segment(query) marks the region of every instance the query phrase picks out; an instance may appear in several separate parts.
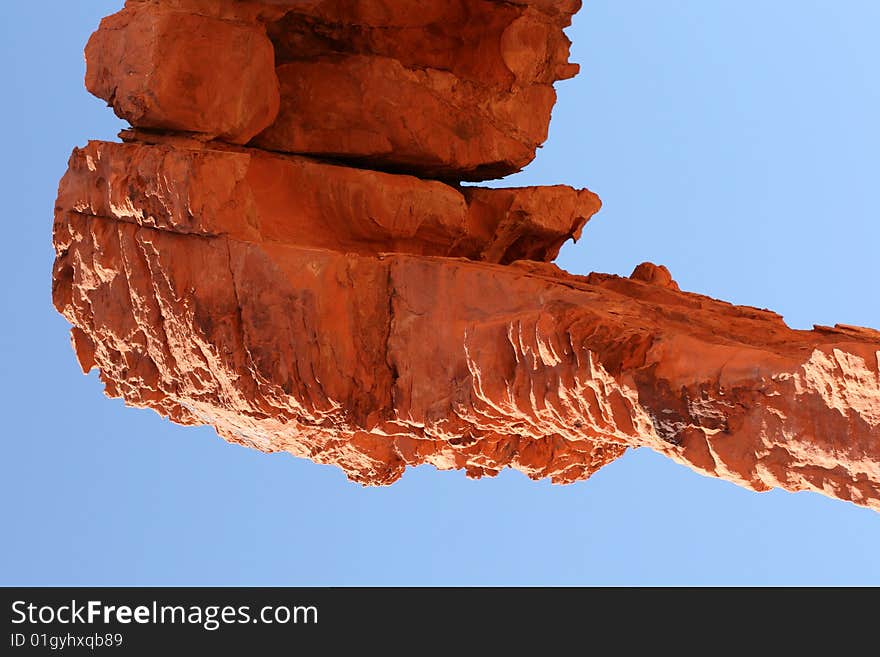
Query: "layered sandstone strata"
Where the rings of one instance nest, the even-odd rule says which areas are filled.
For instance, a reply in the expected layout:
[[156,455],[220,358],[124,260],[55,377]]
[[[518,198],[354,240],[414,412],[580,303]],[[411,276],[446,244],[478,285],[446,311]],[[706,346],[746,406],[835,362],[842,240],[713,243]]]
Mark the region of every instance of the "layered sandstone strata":
[[72,340],[84,372],[97,367],[108,394],[159,412],[180,424],[211,424],[228,440],[266,451],[283,451],[340,467],[362,484],[391,484],[410,466],[429,464],[479,477],[510,467],[557,482],[582,480],[632,447],[647,446],[710,476],[758,489],[812,490],[880,510],[880,332],[852,326],[793,331],[776,314],[681,291],[666,268],[644,263],[628,279],[602,274],[572,276],[549,264],[567,239],[576,238],[601,203],[592,192],[561,186],[506,189],[462,186],[459,181],[514,171],[530,159],[548,127],[553,81],[573,74],[563,33],[577,2],[458,0],[412,3],[395,0],[137,0],[104,22],[87,47],[89,87],[138,129],[123,131],[123,143],[94,142],[74,152],[60,187],[55,213],[53,303],[73,323]]
[[516,172],[533,159],[537,148],[546,140],[550,114],[556,98],[552,82],[574,76],[579,67],[568,62],[569,41],[563,32],[579,3],[512,3],[489,0],[448,0],[420,3],[389,0],[249,2],[205,2],[193,0],[133,0],[121,12],[105,19],[86,47],[88,90],[107,101],[120,117],[141,128],[189,131],[278,151],[343,159],[363,165],[453,180],[483,180]]

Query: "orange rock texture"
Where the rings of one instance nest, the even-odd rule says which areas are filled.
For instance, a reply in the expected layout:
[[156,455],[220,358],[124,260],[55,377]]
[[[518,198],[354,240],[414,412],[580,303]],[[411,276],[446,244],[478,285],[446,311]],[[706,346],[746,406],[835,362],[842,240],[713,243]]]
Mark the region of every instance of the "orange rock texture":
[[569,42],[563,31],[580,2],[502,2],[498,0],[432,0],[424,3],[401,0],[279,0],[260,2],[233,0],[133,0],[120,12],[105,19],[86,47],[88,90],[110,103],[119,116],[139,128],[193,132],[239,144],[249,143],[268,150],[343,159],[361,166],[401,171],[444,180],[483,180],[517,172],[534,158],[536,149],[545,140],[555,96],[552,82],[576,75],[578,67],[568,62]]
[[84,373],[97,368],[109,394],[184,424],[212,424],[226,440],[269,452],[282,451],[340,467],[354,480],[369,485],[394,483],[408,466],[427,464],[485,477],[508,467],[562,484],[584,479],[632,447],[647,446],[702,473],[755,489],[810,490],[880,510],[880,332],[849,326],[793,331],[774,313],[681,291],[666,268],[644,262],[629,277],[566,274],[551,263],[566,240],[576,238],[601,204],[593,193],[568,187],[492,188],[458,184],[514,172],[529,162],[548,131],[554,81],[573,75],[564,30],[580,2],[455,0],[414,3],[397,0],[137,0],[104,21],[87,46],[87,86],[132,124],[120,143],[94,142],[75,150],[59,189],[54,228],[53,301],[72,325],[72,341]]

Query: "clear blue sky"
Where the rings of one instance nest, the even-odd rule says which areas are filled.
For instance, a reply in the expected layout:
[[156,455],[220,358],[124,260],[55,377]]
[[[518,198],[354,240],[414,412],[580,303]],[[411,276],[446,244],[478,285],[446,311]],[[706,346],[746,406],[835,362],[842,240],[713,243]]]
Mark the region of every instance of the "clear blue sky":
[[[96,375],[81,376],[67,338],[68,325],[50,306],[51,226],[55,190],[71,149],[91,138],[112,138],[121,125],[82,85],[84,43],[100,17],[119,8],[121,0],[6,2],[2,28],[4,156],[0,161],[5,209],[2,248],[2,431],[0,584],[288,584],[880,584],[880,514],[811,494],[755,493],[699,476],[643,449],[629,454],[587,482],[561,488],[532,482],[515,472],[473,483],[459,473],[416,468],[390,489],[361,489],[335,469],[282,455],[267,456],[223,443],[209,428],[182,428],[104,397]],[[880,3],[869,0],[588,0],[571,31],[582,75],[561,85],[550,141],[516,184],[567,183],[596,190],[606,204],[578,245],[566,247],[560,264],[579,274],[594,270],[626,274],[643,259],[667,264],[684,289],[780,311],[795,328],[839,322],[880,327],[877,291],[880,80]]]

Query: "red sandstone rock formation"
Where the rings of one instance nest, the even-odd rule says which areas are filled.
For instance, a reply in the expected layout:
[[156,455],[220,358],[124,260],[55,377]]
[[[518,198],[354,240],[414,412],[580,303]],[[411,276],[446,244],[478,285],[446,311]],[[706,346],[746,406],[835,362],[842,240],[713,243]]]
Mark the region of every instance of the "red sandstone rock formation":
[[277,116],[280,102],[273,47],[260,25],[226,21],[152,6],[143,8],[136,5],[106,18],[88,43],[85,53],[87,61],[86,87],[94,94],[106,100],[120,117],[139,127],[200,132],[219,137],[233,143],[245,143],[271,124]]
[[212,143],[209,149],[199,142],[182,142],[154,136],[127,132],[126,138],[170,142],[176,146],[145,147],[142,143],[121,144],[95,143],[74,152],[59,191],[58,205],[82,213],[141,223],[165,230],[205,236],[226,235],[242,240],[292,243],[305,247],[341,250],[368,255],[383,251],[468,258],[506,264],[524,258],[551,261],[567,239],[578,238],[585,223],[600,208],[599,198],[587,190],[578,191],[566,186],[497,189],[470,187],[458,189],[439,182],[324,163],[302,157],[282,155]]
[[[506,466],[561,483],[585,478],[632,447],[648,446],[700,472],[756,489],[812,490],[880,510],[880,332],[851,326],[791,331],[776,314],[680,291],[666,268],[644,263],[627,279],[608,275],[572,276],[549,263],[600,207],[594,194],[565,187],[494,189],[458,186],[454,181],[515,170],[530,159],[549,122],[549,105],[523,111],[528,93],[545,94],[553,80],[570,74],[562,30],[578,3],[454,1],[411,4],[392,0],[223,2],[202,0],[141,0],[104,22],[88,46],[89,86],[141,130],[124,131],[122,144],[95,142],[75,151],[60,186],[54,228],[53,300],[73,325],[72,340],[84,372],[97,368],[109,394],[157,411],[182,424],[213,424],[225,439],[266,451],[284,451],[340,467],[363,484],[391,484],[410,464],[465,469],[469,476],[493,475]],[[342,161],[444,178],[447,182],[342,165]],[[221,45],[227,50],[213,60],[205,54]]]
[[492,0],[444,0],[420,3],[397,0],[300,0],[257,2],[190,0],[133,0],[121,12],[105,19],[86,47],[88,90],[110,103],[119,116],[139,128],[191,131],[239,144],[254,140],[255,145],[271,150],[338,158],[368,166],[455,180],[482,180],[514,173],[530,162],[545,138],[555,97],[552,82],[574,76],[579,68],[568,62],[569,42],[563,32],[580,2],[509,3]]

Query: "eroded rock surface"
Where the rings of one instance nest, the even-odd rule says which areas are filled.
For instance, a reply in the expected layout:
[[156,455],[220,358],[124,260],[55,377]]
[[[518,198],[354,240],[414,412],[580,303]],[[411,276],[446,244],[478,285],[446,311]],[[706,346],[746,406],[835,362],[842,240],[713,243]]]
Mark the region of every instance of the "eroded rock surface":
[[277,117],[280,103],[278,79],[275,74],[274,49],[261,26],[234,22],[134,2],[131,7],[104,19],[99,29],[90,39],[85,51],[87,64],[86,85],[90,92],[106,100],[119,117],[138,127],[200,132],[236,143],[245,143],[271,124]]
[[[773,312],[732,305],[680,290],[667,268],[644,262],[629,277],[566,274],[551,263],[565,240],[576,237],[601,204],[592,192],[561,186],[506,189],[462,186],[460,181],[512,172],[529,160],[548,129],[553,81],[573,74],[563,30],[579,2],[456,0],[415,4],[392,0],[224,0],[137,0],[106,21],[88,45],[89,87],[138,128],[122,132],[123,143],[93,142],[74,152],[59,189],[54,228],[53,303],[72,324],[72,341],[84,373],[97,368],[108,393],[184,424],[211,424],[227,440],[265,451],[283,451],[340,467],[363,484],[391,484],[411,465],[429,464],[479,477],[510,467],[563,484],[585,478],[632,447],[649,447],[700,472],[755,489],[810,490],[880,510],[880,332],[848,325],[793,331]],[[196,54],[227,45],[215,62]]]
[[533,159],[537,148],[546,140],[551,111],[556,99],[553,82],[574,76],[579,68],[568,61],[570,43],[563,32],[580,3],[512,3],[487,0],[444,0],[418,3],[395,0],[311,0],[300,2],[211,2],[199,0],[130,0],[122,11],[105,19],[86,48],[88,89],[108,102],[120,117],[141,128],[195,132],[242,144],[259,134],[253,144],[271,150],[336,158],[366,166],[452,180],[487,180],[518,171]]
[[[296,156],[287,156],[229,145],[144,135],[159,144],[94,142],[74,151],[59,189],[58,205],[83,213],[184,233],[207,236],[226,235],[242,240],[280,242],[366,254],[393,252],[460,257],[506,264],[521,258],[551,261],[566,240],[579,237],[584,224],[600,209],[600,201],[594,193],[565,186],[518,188],[457,187],[409,176],[345,167]],[[128,133],[127,139],[138,139],[137,133]]]

